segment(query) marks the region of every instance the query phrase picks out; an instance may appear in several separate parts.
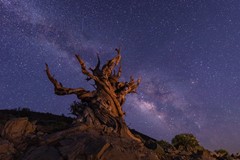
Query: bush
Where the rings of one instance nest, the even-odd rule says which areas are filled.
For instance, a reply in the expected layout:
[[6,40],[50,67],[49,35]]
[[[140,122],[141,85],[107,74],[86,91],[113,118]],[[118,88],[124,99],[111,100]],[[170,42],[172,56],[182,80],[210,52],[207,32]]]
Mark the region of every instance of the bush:
[[86,103],[78,102],[79,101],[75,101],[71,104],[70,109],[70,113],[78,117],[83,114],[83,112],[85,108],[87,105]]
[[178,134],[180,135],[176,135],[172,140],[172,145],[178,149],[182,148],[182,149],[186,150],[199,149],[203,148],[199,145],[199,143],[195,137],[191,134]]
[[30,112],[31,111],[30,108],[26,107],[19,107],[12,110],[16,111],[20,112],[18,111],[23,112]]
[[217,160],[234,160],[234,158],[229,155],[228,151],[227,151],[223,149],[218,149],[220,150],[215,150],[215,151],[218,155],[220,157],[217,157]]
[[220,150],[215,150],[216,153],[221,156],[225,156],[229,155],[228,151],[227,151],[223,149],[218,149]]
[[17,109],[13,109],[13,111],[16,111],[16,115],[21,117],[26,116],[28,117],[31,113],[31,112],[30,108],[26,107],[21,107],[23,108],[19,107]]
[[174,150],[174,149],[173,145],[172,145],[166,141],[162,140],[161,140],[156,143],[160,144],[158,145],[163,148],[164,152],[168,152],[170,150]]

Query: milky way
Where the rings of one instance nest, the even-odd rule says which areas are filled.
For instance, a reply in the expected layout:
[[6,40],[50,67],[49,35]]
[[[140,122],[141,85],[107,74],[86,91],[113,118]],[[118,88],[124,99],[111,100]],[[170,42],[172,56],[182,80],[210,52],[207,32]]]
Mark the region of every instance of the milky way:
[[1,58],[0,63],[1,67],[0,74],[0,108],[30,107],[32,110],[69,115],[68,107],[77,98],[73,96],[56,96],[53,92],[53,86],[48,80],[44,72],[44,64],[48,63],[56,78],[68,87],[83,87],[92,89],[81,73],[80,67],[73,55],[78,53],[85,59],[88,66],[93,66],[96,62],[96,53],[100,54],[102,62],[114,56],[114,48],[118,47],[122,48],[123,66],[123,75],[122,80],[126,80],[132,75],[137,78],[141,77],[142,81],[137,94],[129,95],[124,106],[126,113],[126,119],[129,126],[157,139],[163,139],[170,141],[176,134],[185,133],[193,133],[203,146],[212,150],[222,148],[235,152],[240,150],[240,67],[240,4],[239,0],[227,1],[221,0],[215,1],[211,0],[143,1],[131,0],[111,1],[45,0],[40,1],[34,0],[1,0],[0,7],[0,20],[1,24],[0,37],[1,42],[0,49]]

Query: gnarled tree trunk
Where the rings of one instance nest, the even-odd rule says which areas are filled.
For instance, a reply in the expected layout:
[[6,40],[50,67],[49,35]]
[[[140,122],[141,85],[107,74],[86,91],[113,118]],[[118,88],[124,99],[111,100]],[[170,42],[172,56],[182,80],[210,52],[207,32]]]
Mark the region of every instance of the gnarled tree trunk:
[[110,127],[121,136],[127,136],[132,138],[138,140],[137,138],[132,135],[127,126],[124,120],[124,114],[122,107],[125,101],[126,95],[130,93],[135,93],[136,90],[140,82],[139,78],[136,82],[131,76],[129,82],[119,82],[122,70],[121,66],[119,66],[117,71],[113,70],[120,63],[121,59],[120,50],[116,48],[117,55],[101,67],[100,60],[99,56],[97,56],[98,62],[95,68],[87,70],[84,62],[78,54],[76,57],[81,66],[82,72],[84,74],[87,76],[87,80],[93,80],[95,83],[94,88],[95,86],[95,91],[88,91],[82,88],[66,88],[51,75],[48,65],[46,63],[46,72],[49,79],[53,84],[55,88],[55,94],[60,95],[76,94],[81,101],[83,105],[81,106],[86,114],[91,114],[91,116],[95,122],[91,122],[95,125],[96,123]]

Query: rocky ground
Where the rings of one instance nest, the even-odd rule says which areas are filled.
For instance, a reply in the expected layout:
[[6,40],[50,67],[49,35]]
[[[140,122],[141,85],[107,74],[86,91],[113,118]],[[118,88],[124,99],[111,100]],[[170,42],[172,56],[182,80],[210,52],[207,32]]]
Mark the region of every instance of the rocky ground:
[[240,160],[240,154],[230,155],[225,151],[221,150],[214,152],[209,151],[197,144],[186,146],[177,141],[173,144],[163,141],[158,141],[136,131],[132,130],[133,133],[142,140],[142,143],[127,138],[119,137],[118,134],[111,132],[104,128],[98,128],[90,127],[84,124],[80,123],[69,117],[53,115],[48,113],[42,113],[32,112],[27,109],[22,109],[18,110],[0,110],[0,160],[11,160],[15,159],[24,160],[93,160],[155,160],[164,160]]

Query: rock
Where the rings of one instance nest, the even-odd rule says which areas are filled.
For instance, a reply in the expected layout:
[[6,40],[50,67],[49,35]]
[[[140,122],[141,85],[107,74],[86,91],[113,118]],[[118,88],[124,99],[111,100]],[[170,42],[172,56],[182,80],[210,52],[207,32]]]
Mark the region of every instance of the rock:
[[60,147],[59,145],[59,150],[64,157],[67,157],[67,159],[74,159],[80,156],[92,157],[96,157],[97,154],[100,154],[98,153],[103,151],[102,150],[106,144],[106,142],[103,138],[99,137],[94,137],[94,135],[90,134],[83,134],[85,133],[73,136],[72,136],[66,139],[64,139],[59,142],[61,145]]
[[7,154],[11,153],[15,153],[15,150],[13,144],[11,143],[7,140],[1,139],[0,142],[0,154],[2,154],[7,153]]
[[24,160],[63,160],[63,159],[60,154],[58,150],[52,146],[41,146],[37,148],[33,148],[26,153],[26,155],[21,159]]
[[77,126],[75,126],[64,131],[60,131],[43,137],[45,143],[40,143],[33,148],[28,150],[24,156],[23,160],[32,159],[36,160],[47,159],[66,159],[73,160],[77,159],[88,160],[110,160],[108,159],[115,160],[129,159],[134,160],[158,160],[157,155],[150,150],[146,148],[143,143],[140,143],[131,139],[127,138],[120,137],[116,134],[111,134],[103,133],[99,130],[92,128],[87,128],[83,130]]
[[3,160],[14,160],[14,159],[13,155],[5,154],[0,154],[0,159]]
[[[96,121],[92,125],[86,124],[87,120],[79,123],[69,125],[69,126],[60,130],[55,130],[52,124],[58,124],[58,119],[54,120],[51,120],[51,124],[47,123],[42,124],[38,122],[38,127],[37,129],[33,123],[29,122],[27,118],[19,118],[8,121],[2,128],[2,138],[0,135],[0,160],[32,160],[30,159],[39,160],[61,160],[65,159],[74,160],[149,160],[240,160],[240,154],[231,155],[227,154],[217,154],[219,153],[209,151],[201,147],[189,147],[187,148],[180,145],[177,149],[167,142],[150,140],[143,137],[140,138],[144,143],[132,139],[127,137],[121,137],[118,133],[113,131],[111,127],[96,125]],[[40,127],[49,127],[49,132],[44,132]],[[49,120],[43,122],[49,122]]]
[[147,148],[154,150],[157,148],[157,143],[150,139],[151,140],[147,140],[144,144]]
[[0,132],[1,134],[4,127],[4,125],[2,124],[0,124]]
[[203,160],[215,160],[215,158],[211,156],[211,152],[207,151],[209,150],[204,150],[201,157]]
[[233,156],[234,158],[239,159],[240,159],[240,152],[238,153],[237,153],[234,155]]
[[12,160],[13,158],[13,156],[16,151],[12,143],[11,144],[8,140],[0,139],[0,159],[3,160]]
[[29,122],[27,117],[22,117],[24,118],[19,118],[13,119],[7,122],[4,127],[2,133],[2,137],[3,137],[9,140],[10,142],[17,143],[21,142],[25,137],[35,132],[36,126],[30,122]]
[[37,136],[43,136],[44,134],[44,132],[39,131],[38,133],[37,131]]

